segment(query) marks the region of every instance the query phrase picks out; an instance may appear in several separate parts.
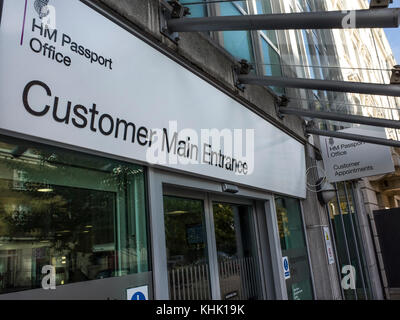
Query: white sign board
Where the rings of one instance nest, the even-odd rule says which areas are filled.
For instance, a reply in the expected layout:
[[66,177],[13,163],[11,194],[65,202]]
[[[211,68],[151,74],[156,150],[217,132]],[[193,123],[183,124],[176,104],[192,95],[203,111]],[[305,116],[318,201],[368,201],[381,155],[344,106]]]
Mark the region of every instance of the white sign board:
[[148,300],[148,286],[140,286],[142,287],[131,288],[127,289],[127,300]]
[[290,279],[290,269],[288,257],[282,257],[282,264],[284,275],[285,280]]
[[[350,180],[392,172],[394,171],[394,166],[390,147],[362,142],[320,136],[322,155],[326,174],[329,182],[331,183]],[[356,128],[350,128],[339,131],[342,132],[368,136],[372,136],[382,138],[387,138],[384,129],[380,131],[372,131]]]
[[328,263],[331,264],[335,263],[335,259],[332,244],[332,240],[331,242],[329,227],[323,227],[324,236],[326,247],[327,255],[328,259]]
[[[0,34],[0,129],[120,156],[143,163],[171,168],[221,180],[304,198],[306,194],[305,167],[305,151],[303,145],[190,71],[78,0],[50,0],[47,4],[52,6],[49,12],[55,15],[55,29],[46,29],[39,18],[47,14],[42,1],[4,0]],[[229,145],[219,146],[216,142],[203,143],[202,134],[213,129],[227,132],[235,141],[235,154],[239,154],[237,158],[224,154]],[[167,155],[166,163],[156,157],[161,147]],[[242,149],[237,151],[237,141]]]

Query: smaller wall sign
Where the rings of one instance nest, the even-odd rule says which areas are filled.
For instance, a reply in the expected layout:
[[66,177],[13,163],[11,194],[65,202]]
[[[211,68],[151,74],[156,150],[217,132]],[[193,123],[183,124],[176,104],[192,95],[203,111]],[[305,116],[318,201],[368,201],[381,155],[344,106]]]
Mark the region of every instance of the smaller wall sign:
[[[387,146],[373,144],[362,142],[320,136],[322,156],[327,179],[331,183],[350,180],[388,173],[395,171],[391,153],[391,148]],[[364,128],[351,128],[340,130],[340,132],[388,139],[384,129],[368,130]]]
[[282,257],[282,262],[284,274],[285,280],[290,279],[290,269],[289,264],[288,257]]
[[127,300],[148,300],[148,286],[140,286],[142,287],[131,288],[127,289]]
[[326,246],[327,253],[328,259],[328,263],[331,264],[335,263],[335,261],[332,244],[330,236],[329,227],[324,227],[323,229],[325,242]]

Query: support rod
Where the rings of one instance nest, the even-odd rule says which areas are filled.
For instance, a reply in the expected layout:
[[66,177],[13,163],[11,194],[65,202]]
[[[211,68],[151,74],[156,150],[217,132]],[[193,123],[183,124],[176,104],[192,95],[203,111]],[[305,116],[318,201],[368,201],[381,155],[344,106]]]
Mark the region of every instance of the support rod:
[[331,120],[350,123],[355,123],[362,124],[379,127],[389,128],[400,129],[400,121],[396,120],[383,119],[379,118],[368,117],[356,115],[336,113],[332,112],[316,111],[306,110],[295,108],[280,107],[278,111],[282,114],[290,114],[295,115],[312,118]]
[[357,28],[398,28],[399,24],[400,8],[385,8],[379,9],[343,11],[307,12],[297,13],[275,14],[250,15],[228,16],[218,16],[198,18],[180,18],[168,20],[167,27],[170,32],[222,31],[237,30],[277,30],[300,29],[334,29]]
[[291,78],[267,76],[245,75],[238,75],[238,81],[242,84],[251,84],[256,85],[285,87],[318,90],[322,90],[339,92],[350,93],[354,93],[400,97],[400,85],[393,85],[369,83],[364,83],[344,81],[310,79],[298,78]]
[[361,135],[345,133],[342,132],[330,131],[321,130],[313,128],[306,128],[306,133],[315,135],[331,137],[348,140],[364,142],[373,144],[390,146],[393,147],[400,147],[400,141],[391,140],[387,139],[373,137]]

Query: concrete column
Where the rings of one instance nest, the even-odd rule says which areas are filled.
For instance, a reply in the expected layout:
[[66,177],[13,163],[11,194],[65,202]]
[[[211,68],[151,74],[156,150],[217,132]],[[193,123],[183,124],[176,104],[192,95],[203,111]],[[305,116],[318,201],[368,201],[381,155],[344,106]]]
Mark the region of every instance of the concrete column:
[[373,213],[374,211],[379,209],[377,196],[368,179],[364,179],[357,184],[359,185],[357,197],[359,210],[358,215],[360,223],[361,234],[364,245],[367,264],[371,282],[371,287],[374,299],[378,299],[380,300],[385,298],[389,299],[390,297],[386,273],[384,268],[383,259]]
[[[308,188],[307,193],[307,199],[303,201],[304,221],[306,229],[306,235],[308,240],[312,271],[314,280],[315,294],[315,299],[320,300],[342,300],[340,285],[336,263],[329,265],[327,255],[323,230],[324,227],[329,227],[329,217],[324,207],[319,204],[316,193],[312,188]],[[308,170],[307,181],[309,185],[315,185],[317,179],[316,170],[311,169],[315,164],[315,154],[314,149],[309,143],[306,147],[306,165]]]

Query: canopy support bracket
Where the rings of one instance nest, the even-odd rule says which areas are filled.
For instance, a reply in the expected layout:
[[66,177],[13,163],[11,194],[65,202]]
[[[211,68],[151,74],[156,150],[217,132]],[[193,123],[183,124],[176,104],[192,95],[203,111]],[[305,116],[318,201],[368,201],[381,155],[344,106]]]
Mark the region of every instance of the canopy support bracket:
[[167,37],[172,41],[176,43],[179,41],[179,34],[176,32],[170,31],[168,27],[168,21],[172,19],[180,19],[185,16],[190,14],[189,8],[185,7],[177,0],[160,0],[159,12],[160,26],[160,33]]

